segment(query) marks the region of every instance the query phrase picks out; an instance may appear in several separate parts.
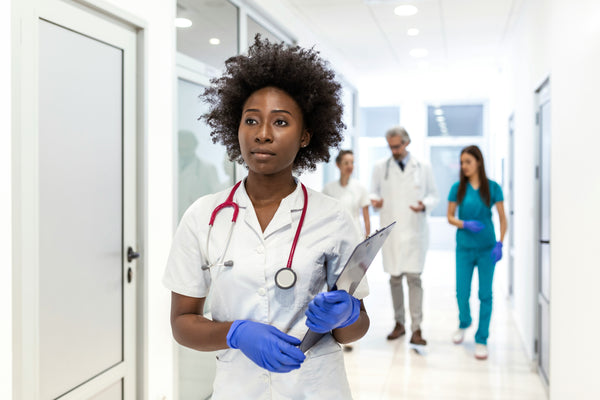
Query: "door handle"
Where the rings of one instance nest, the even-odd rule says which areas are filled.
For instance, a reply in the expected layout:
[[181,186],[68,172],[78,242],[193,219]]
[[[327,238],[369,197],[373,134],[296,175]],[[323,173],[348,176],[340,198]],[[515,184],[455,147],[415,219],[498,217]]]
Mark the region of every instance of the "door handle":
[[550,241],[548,240],[540,240],[540,243],[543,244],[550,244]]
[[139,258],[140,254],[134,251],[132,247],[128,247],[127,254],[127,260],[128,262],[132,262],[132,260]]

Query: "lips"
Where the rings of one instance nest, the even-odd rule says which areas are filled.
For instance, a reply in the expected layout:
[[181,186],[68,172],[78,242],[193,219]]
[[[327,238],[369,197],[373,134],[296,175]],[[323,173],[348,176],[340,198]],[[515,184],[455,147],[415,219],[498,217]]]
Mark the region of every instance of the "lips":
[[262,158],[267,158],[275,155],[275,153],[267,149],[261,148],[256,148],[251,150],[251,154],[257,157]]

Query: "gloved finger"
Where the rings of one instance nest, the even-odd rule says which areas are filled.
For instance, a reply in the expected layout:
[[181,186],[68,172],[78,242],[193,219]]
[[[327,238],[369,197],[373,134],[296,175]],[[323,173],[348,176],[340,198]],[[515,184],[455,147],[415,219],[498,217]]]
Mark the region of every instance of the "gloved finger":
[[309,320],[307,320],[306,323],[307,327],[312,331],[316,332],[317,333],[326,333],[330,331],[332,329],[328,326],[325,326],[321,324],[316,324]]
[[295,346],[299,345],[301,342],[301,340],[293,336],[288,335],[278,329],[274,327],[272,327],[271,334],[277,338],[285,342]]
[[309,321],[315,324],[320,325],[326,326],[330,324],[331,317],[330,317],[328,313],[325,313],[318,309],[314,310],[309,309],[304,313],[307,317],[307,321]]
[[275,358],[283,365],[300,365],[304,361],[306,357],[302,351],[297,347],[284,342],[279,342],[279,351]]
[[326,302],[331,304],[334,303],[349,302],[350,298],[350,295],[344,290],[335,290],[337,291],[325,292],[323,297]]
[[321,318],[322,318],[329,314],[331,310],[331,307],[326,305],[321,305],[314,303],[309,303],[307,310],[307,312],[309,311],[315,315],[320,317]]

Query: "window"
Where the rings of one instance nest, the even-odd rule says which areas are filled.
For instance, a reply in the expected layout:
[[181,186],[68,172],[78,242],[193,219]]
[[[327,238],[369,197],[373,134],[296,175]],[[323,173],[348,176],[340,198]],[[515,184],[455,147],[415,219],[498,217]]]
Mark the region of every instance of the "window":
[[483,136],[483,104],[476,104],[474,105],[455,105],[433,106],[428,106],[428,136],[454,136],[458,137],[463,136]]
[[190,0],[178,0],[177,5],[177,17],[189,19],[193,24],[186,28],[177,28],[177,51],[218,70],[223,70],[225,60],[238,53],[238,8],[225,0],[198,1]]

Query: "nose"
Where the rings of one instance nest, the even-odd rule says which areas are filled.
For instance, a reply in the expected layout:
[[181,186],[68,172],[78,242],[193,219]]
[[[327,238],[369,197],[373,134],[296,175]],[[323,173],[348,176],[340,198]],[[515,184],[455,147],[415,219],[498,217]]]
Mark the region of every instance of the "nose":
[[254,139],[256,143],[269,143],[273,141],[273,136],[269,124],[261,124],[257,130],[256,134],[255,139]]

